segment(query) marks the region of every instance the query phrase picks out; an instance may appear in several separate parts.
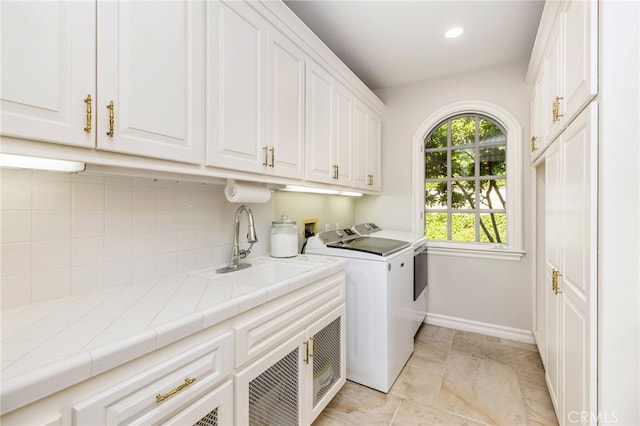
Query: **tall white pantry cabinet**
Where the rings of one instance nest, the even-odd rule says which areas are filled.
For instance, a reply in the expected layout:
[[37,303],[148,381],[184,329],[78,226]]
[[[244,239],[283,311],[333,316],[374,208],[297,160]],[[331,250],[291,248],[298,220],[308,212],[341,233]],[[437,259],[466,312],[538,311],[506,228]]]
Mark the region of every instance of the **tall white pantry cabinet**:
[[530,67],[533,85],[531,105],[531,152],[537,175],[537,215],[536,317],[534,331],[544,366],[548,388],[560,424],[597,424],[597,226],[598,104],[595,98],[598,91],[598,1],[569,0],[560,2],[550,2],[545,6],[535,46],[543,52],[537,59],[534,53]]

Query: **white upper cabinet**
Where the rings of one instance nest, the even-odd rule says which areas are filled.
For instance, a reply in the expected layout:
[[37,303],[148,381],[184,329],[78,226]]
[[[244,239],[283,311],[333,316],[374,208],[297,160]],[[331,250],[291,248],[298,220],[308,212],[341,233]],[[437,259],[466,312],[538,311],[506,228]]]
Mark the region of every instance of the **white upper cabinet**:
[[352,164],[354,127],[353,122],[354,98],[351,92],[346,87],[336,82],[334,84],[334,98],[332,131],[334,131],[333,139],[334,151],[334,156],[332,160],[335,169],[335,179],[342,185],[353,185],[353,168]]
[[307,66],[307,102],[306,129],[307,151],[306,173],[308,179],[334,183],[332,163],[333,154],[332,149],[332,109],[333,101],[332,78],[325,70],[310,62]]
[[[267,93],[268,104],[267,111],[267,141],[266,148],[267,156],[262,165],[266,167],[279,176],[304,179],[304,164],[303,160],[305,141],[304,127],[305,115],[305,54],[295,43],[278,31],[270,27],[267,34],[268,58],[267,74],[268,78]],[[266,150],[263,145],[263,155]]]
[[322,67],[310,60],[307,64],[307,151],[306,178],[311,181],[349,186],[353,185],[353,176],[352,155],[354,135],[354,99],[351,93]]
[[206,165],[256,172],[264,172],[263,159],[263,147],[267,145],[266,136],[266,33],[267,21],[243,0],[236,2],[207,2],[207,130]]
[[101,149],[185,162],[198,163],[202,162],[203,138],[204,51],[204,18],[202,2],[123,2],[98,2],[97,76],[97,147]]
[[354,111],[355,132],[354,168],[354,186],[361,189],[379,191],[380,189],[380,161],[381,139],[381,117],[361,102],[356,101]]
[[275,28],[249,4],[244,2],[217,2],[208,4],[208,41],[207,142],[207,165],[285,177],[300,178],[304,177],[302,161],[304,146],[304,73],[305,55],[299,47]]
[[553,16],[546,19],[555,19],[547,34],[539,34],[540,39],[535,42],[545,44],[544,52],[538,65],[532,100],[532,157],[537,158],[542,151],[556,138],[596,95],[598,90],[597,21],[598,4],[595,0],[571,0],[560,2],[548,2],[546,7],[554,9]]
[[564,64],[564,110],[563,114],[566,118],[565,125],[576,117],[598,92],[598,5],[596,0],[573,0],[564,4],[562,15],[564,17],[565,35],[564,53],[565,57]]
[[48,2],[34,1],[0,1],[1,29],[1,134],[9,136],[80,146],[91,147],[95,146],[95,116],[92,112],[95,108],[95,2],[52,1]]
[[87,147],[199,164],[202,160],[203,134],[204,47],[202,3],[198,2],[59,2],[2,2],[2,135]]
[[[1,134],[5,139],[7,153],[75,159],[87,156],[86,151],[62,148],[59,144],[92,149],[88,162],[112,166],[139,167],[140,156],[172,162],[145,160],[150,169],[203,175],[206,166],[246,173],[247,178],[285,184],[306,181],[379,192],[380,174],[380,132],[382,104],[282,2],[243,0],[194,1],[27,1],[0,1],[2,63],[0,103]],[[22,143],[21,139],[53,143],[50,145]],[[216,175],[224,177],[226,172],[217,170]]]

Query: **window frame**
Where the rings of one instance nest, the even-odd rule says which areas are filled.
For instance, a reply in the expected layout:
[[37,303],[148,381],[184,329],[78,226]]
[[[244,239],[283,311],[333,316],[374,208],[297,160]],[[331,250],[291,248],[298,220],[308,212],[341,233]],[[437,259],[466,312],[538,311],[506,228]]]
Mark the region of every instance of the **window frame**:
[[506,157],[507,167],[506,178],[507,184],[506,199],[507,225],[507,242],[500,244],[490,244],[478,242],[435,241],[427,240],[428,252],[432,254],[510,260],[519,261],[524,254],[523,247],[523,225],[524,221],[523,202],[523,130],[518,121],[506,110],[492,103],[481,101],[463,101],[450,104],[438,110],[427,117],[415,132],[413,140],[414,147],[413,182],[413,232],[425,234],[425,162],[424,141],[427,136],[447,119],[462,115],[478,115],[485,116],[499,124],[506,131],[507,141]]

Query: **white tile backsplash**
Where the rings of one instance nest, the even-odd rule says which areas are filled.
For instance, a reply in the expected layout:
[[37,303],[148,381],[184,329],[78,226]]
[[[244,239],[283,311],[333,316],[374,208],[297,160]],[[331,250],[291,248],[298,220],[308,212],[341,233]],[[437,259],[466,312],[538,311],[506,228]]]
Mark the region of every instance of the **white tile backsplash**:
[[32,302],[40,302],[66,296],[71,294],[71,270],[69,267],[54,269],[32,272]]
[[[28,174],[20,173],[12,173],[6,176],[2,176],[2,196],[0,199],[2,210],[31,210],[31,181]],[[23,172],[23,170],[15,170],[12,172]]]
[[71,210],[71,180],[69,176],[65,179],[60,177],[58,173],[50,172],[33,172],[32,190],[32,208],[35,210]]
[[[223,264],[229,262],[232,240],[234,215],[238,205],[227,202],[220,185],[124,177],[5,169],[0,169],[0,225],[0,262],[1,304],[2,310],[93,290],[128,284],[141,280]],[[250,205],[254,214],[260,242],[253,249],[255,256],[269,253],[269,227],[274,216],[274,203],[270,202],[262,205]],[[243,236],[247,231],[241,229],[241,248],[247,248]],[[243,228],[247,219],[243,215]]]
[[33,241],[32,246],[33,260],[32,264],[33,271],[43,271],[52,269],[69,268],[71,265],[71,239],[66,239],[62,240],[53,240]]
[[105,213],[105,235],[131,235],[133,228],[133,215],[131,210],[116,210],[112,211],[108,210]]
[[72,210],[104,210],[105,193],[105,185],[101,183],[100,184],[92,183],[80,183],[72,182]]
[[0,266],[2,270],[2,274],[6,276],[29,273],[32,268],[32,242],[24,242],[22,243],[3,244],[2,249],[2,255],[0,259]]
[[109,211],[116,210],[133,210],[133,188],[131,185],[113,184],[105,184],[105,210]]
[[157,208],[157,188],[150,186],[134,186],[133,191],[133,204],[134,210],[141,211],[147,210],[151,210],[155,211]]
[[132,282],[132,260],[131,256],[126,258],[108,261],[105,262],[105,267],[104,271],[105,275],[104,280],[105,286],[113,286],[124,285]]
[[[32,302],[32,273],[25,273],[23,274],[4,276],[0,277],[0,283],[3,308],[6,306],[10,307],[26,305]],[[3,328],[3,335],[5,331]]]
[[71,210],[34,210],[31,212],[32,240],[36,241],[41,240],[52,240],[69,238],[71,234],[71,218],[72,220]]
[[96,263],[102,263],[104,260],[105,238],[104,236],[94,237],[78,238],[72,239],[72,265],[75,266]]
[[105,227],[104,222],[104,210],[72,210],[72,236],[76,238],[104,235],[104,231]]
[[0,225],[1,243],[7,243],[26,242],[31,241],[32,233],[32,222],[30,212],[29,210],[11,210],[7,211],[3,211],[2,218]]

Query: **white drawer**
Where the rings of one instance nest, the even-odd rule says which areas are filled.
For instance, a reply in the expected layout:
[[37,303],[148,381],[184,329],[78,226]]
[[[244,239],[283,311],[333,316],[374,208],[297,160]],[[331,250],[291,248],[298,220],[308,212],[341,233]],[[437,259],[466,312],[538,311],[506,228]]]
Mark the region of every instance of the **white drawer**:
[[295,333],[299,331],[301,323],[311,321],[344,302],[345,275],[341,274],[326,279],[320,285],[314,286],[313,290],[282,298],[283,302],[276,307],[270,305],[268,311],[257,309],[234,325],[235,338],[235,368],[239,368],[250,360],[266,352]]
[[[231,374],[232,368],[232,336],[229,331],[215,338],[189,349],[177,356],[149,368],[149,369],[91,397],[73,406],[73,419],[75,425],[113,425],[137,423],[145,424],[162,422],[169,418],[178,414],[215,387]],[[157,395],[167,397],[158,399]]]

